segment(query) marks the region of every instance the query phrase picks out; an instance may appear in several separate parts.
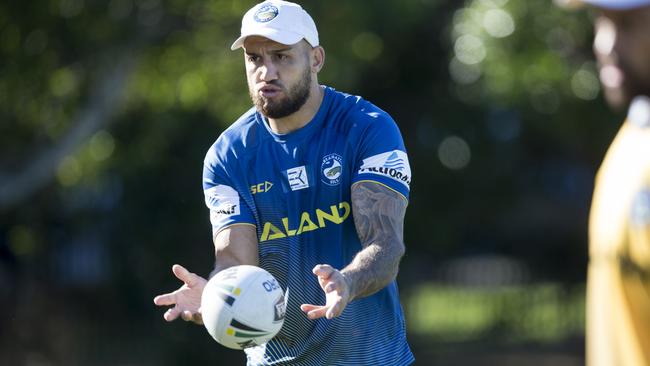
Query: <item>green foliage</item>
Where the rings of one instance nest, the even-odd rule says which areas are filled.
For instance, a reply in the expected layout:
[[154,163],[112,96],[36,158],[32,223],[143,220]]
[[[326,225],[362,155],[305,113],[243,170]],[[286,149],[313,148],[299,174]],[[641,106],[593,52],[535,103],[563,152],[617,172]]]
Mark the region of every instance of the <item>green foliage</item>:
[[594,92],[572,87],[571,79],[579,71],[593,74],[595,70],[592,63],[584,64],[592,58],[589,52],[590,33],[584,14],[568,13],[562,9],[551,7],[543,2],[522,2],[498,0],[475,0],[455,12],[451,31],[454,55],[450,64],[451,75],[459,86],[459,97],[465,88],[479,82],[483,94],[492,103],[503,105],[516,105],[529,104],[540,113],[551,114],[556,112],[561,100],[569,104],[575,97],[592,100],[596,98],[598,83],[582,83],[583,88],[596,88]]

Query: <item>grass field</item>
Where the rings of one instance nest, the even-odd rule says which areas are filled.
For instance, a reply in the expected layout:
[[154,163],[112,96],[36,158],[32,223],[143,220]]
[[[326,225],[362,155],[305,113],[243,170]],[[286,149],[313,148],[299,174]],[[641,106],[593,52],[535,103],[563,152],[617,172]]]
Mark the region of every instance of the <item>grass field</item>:
[[406,294],[404,300],[409,332],[423,338],[445,342],[462,342],[479,340],[485,337],[504,342],[535,342],[542,343],[555,342],[584,333],[584,300],[585,290],[584,285],[567,286],[553,283],[542,283],[522,286],[492,287],[455,287],[437,284],[427,284],[414,288]]
[[550,283],[541,283],[520,286],[492,287],[461,287],[438,284],[425,284],[412,288],[403,298],[410,344],[416,356],[416,365],[443,365],[503,366],[516,365],[539,366],[584,366],[584,326],[585,322],[584,301],[585,285],[565,285]]

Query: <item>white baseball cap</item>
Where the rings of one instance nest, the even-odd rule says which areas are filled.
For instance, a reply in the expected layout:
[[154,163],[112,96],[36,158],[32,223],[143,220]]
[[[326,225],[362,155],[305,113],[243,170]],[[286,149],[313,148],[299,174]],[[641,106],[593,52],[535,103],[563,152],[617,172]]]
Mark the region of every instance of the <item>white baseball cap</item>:
[[231,45],[231,50],[235,50],[242,47],[246,38],[254,35],[261,36],[286,45],[293,45],[304,39],[313,47],[319,46],[318,32],[312,18],[300,5],[290,2],[278,0],[269,0],[258,4],[246,12],[242,19],[241,36]]
[[619,10],[623,10],[636,8],[644,6],[650,5],[650,0],[580,0],[584,3],[592,5],[597,7],[609,9]]

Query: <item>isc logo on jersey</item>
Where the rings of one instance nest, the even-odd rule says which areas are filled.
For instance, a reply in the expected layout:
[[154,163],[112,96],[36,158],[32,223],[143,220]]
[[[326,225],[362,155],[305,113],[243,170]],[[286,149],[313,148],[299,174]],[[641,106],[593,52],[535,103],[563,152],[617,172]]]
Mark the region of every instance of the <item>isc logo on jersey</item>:
[[252,195],[256,195],[255,194],[268,192],[273,186],[273,183],[272,183],[268,181],[263,181],[265,182],[261,183],[250,186],[250,190]]
[[363,160],[363,162],[357,174],[374,174],[389,177],[403,184],[408,188],[410,186],[411,178],[411,171],[407,156],[405,152],[399,150],[395,150],[372,156]]
[[239,215],[240,213],[240,197],[236,190],[235,190],[229,186],[223,185],[217,185],[215,186],[204,190],[205,201],[207,206],[210,210],[210,219],[213,225],[216,225],[222,216]]

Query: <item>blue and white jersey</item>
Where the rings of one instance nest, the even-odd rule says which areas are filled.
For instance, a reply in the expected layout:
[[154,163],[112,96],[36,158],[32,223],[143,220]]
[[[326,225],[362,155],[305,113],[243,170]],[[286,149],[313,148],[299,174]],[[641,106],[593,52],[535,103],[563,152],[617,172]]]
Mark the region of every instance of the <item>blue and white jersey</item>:
[[262,115],[252,108],[222,134],[208,152],[204,162],[203,187],[214,233],[234,224],[255,225],[259,242],[259,265],[277,278],[284,290],[289,289],[289,298],[284,325],[279,334],[267,344],[245,349],[249,365],[407,365],[415,360],[406,341],[404,319],[395,280],[376,294],[350,302],[341,315],[333,319],[310,320],[300,309],[300,304],[325,304],[325,295],[311,269],[317,264],[329,264],[338,269],[345,267],[362,248],[352,217],[351,188],[354,183],[369,181],[386,186],[408,199],[411,171],[403,142],[398,127],[388,114],[364,99],[326,88],[323,101],[313,120],[299,130],[283,135],[273,133]]

